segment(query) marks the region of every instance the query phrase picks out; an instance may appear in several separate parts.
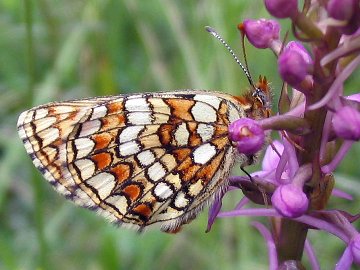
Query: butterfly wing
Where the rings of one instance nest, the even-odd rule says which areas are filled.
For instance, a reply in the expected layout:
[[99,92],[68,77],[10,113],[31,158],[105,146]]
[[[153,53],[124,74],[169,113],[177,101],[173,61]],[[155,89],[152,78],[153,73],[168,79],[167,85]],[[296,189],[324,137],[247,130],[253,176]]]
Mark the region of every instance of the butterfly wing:
[[118,96],[52,103],[34,108],[21,114],[18,121],[19,134],[34,164],[57,191],[80,206],[95,210],[112,222],[135,225],[140,228],[159,222],[163,231],[173,230],[193,219],[206,204],[210,203],[226,184],[226,180],[234,161],[235,151],[228,139],[228,126],[230,122],[244,116],[244,112],[232,96],[219,93],[202,91],[190,92],[183,91],[170,93],[150,93],[138,95]]

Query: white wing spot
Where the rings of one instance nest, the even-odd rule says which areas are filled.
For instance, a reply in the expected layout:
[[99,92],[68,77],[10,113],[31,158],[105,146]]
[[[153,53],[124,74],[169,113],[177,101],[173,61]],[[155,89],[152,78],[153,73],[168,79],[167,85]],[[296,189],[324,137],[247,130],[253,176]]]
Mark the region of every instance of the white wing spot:
[[157,184],[154,189],[154,194],[158,197],[164,200],[170,197],[173,193],[172,189],[165,183],[161,182],[162,183]]
[[56,117],[44,117],[46,118],[41,118],[37,120],[34,121],[36,133],[40,132],[51,126],[57,121]]
[[125,109],[130,112],[135,111],[150,111],[149,105],[146,100],[147,99],[141,98],[129,98],[125,103]]
[[96,175],[87,180],[86,183],[94,188],[97,192],[101,200],[102,199],[103,199],[110,195],[111,192],[115,186],[115,178],[112,174],[103,172],[101,173]]
[[201,102],[196,102],[194,106],[192,107],[191,112],[194,117],[195,120],[199,122],[216,122],[217,118],[217,115],[215,109],[211,106],[205,103]]
[[86,180],[92,176],[95,172],[95,165],[91,160],[87,159],[82,159],[75,161],[75,163],[76,167],[79,169],[81,176],[82,180]]
[[76,158],[82,158],[86,156],[92,151],[95,144],[94,141],[88,138],[79,138],[74,141],[77,154]]
[[155,161],[155,157],[151,150],[147,150],[140,152],[137,156],[138,160],[140,161],[141,165],[146,166],[151,164]]
[[53,107],[52,107],[54,114],[65,114],[73,112],[77,109],[73,108],[75,107],[62,105],[58,105]]
[[181,146],[188,145],[189,133],[186,126],[186,123],[182,123],[182,124],[178,126],[174,134],[176,140],[179,146]]
[[54,128],[51,128],[44,130],[38,133],[38,135],[42,140],[42,146],[44,147],[55,141],[55,140],[59,138],[60,135],[59,130],[60,129]]
[[133,155],[139,152],[141,147],[140,146],[137,142],[133,141],[130,141],[119,145],[119,152],[121,156],[124,156]]
[[208,143],[203,145],[202,145],[195,149],[194,154],[193,152],[194,161],[195,163],[202,164],[206,164],[209,160],[215,156],[216,152],[216,147]]
[[127,210],[128,204],[126,197],[121,195],[113,195],[106,199],[106,201],[107,203],[113,205],[121,214],[125,214]]
[[101,124],[100,120],[91,120],[93,121],[88,121],[83,123],[81,126],[81,131],[79,135],[79,137],[85,137],[93,134],[100,130],[101,126]]
[[137,139],[139,135],[139,132],[145,127],[143,126],[129,126],[122,130],[121,135],[120,133],[119,139],[120,143],[122,143]]
[[91,120],[98,119],[104,117],[107,113],[107,108],[104,106],[98,106],[93,109],[92,115],[90,119]]
[[209,140],[213,137],[214,133],[214,127],[211,125],[206,124],[202,123],[200,123],[197,128],[197,132],[200,136],[203,142],[205,142]]
[[220,101],[221,100],[217,97],[213,95],[195,95],[194,100],[201,101],[206,103],[210,105],[217,110],[219,109]]
[[194,196],[198,195],[201,191],[202,189],[203,191],[203,185],[201,179],[199,180],[195,183],[189,186],[189,194],[193,196]]
[[161,163],[157,162],[150,167],[149,167],[147,172],[149,176],[149,178],[153,181],[157,181],[165,176],[166,172],[164,168]]
[[130,112],[129,114],[128,112],[127,118],[128,122],[133,125],[147,125],[152,123],[152,117],[151,112]]
[[35,112],[35,120],[43,118],[47,116],[48,112],[48,110],[44,108],[39,108],[41,109],[37,109]]
[[187,206],[189,202],[190,201],[186,198],[184,193],[183,192],[179,192],[176,197],[174,203],[175,206],[179,208],[183,208]]

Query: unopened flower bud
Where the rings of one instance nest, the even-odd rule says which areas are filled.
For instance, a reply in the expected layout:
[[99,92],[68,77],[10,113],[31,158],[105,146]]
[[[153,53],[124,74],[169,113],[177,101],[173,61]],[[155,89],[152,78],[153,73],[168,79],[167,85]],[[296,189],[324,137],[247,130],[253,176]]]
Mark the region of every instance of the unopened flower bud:
[[360,140],[360,112],[359,112],[355,109],[348,106],[344,106],[339,109],[334,115],[332,121],[334,131],[338,137],[348,140],[352,140],[356,141]]
[[308,199],[305,193],[303,192],[302,187],[292,184],[286,184],[278,187],[272,196],[271,200],[274,207],[281,215],[285,217],[294,218],[298,217],[302,215],[307,211],[309,203]]
[[275,17],[279,18],[283,18],[292,17],[293,15],[297,13],[297,0],[265,0],[265,5],[269,13]]
[[229,127],[229,138],[236,143],[236,146],[239,152],[245,154],[254,154],[259,151],[262,147],[264,143],[265,139],[265,133],[261,126],[254,120],[249,118],[241,118],[231,123]]
[[328,12],[331,17],[338,20],[349,21],[352,17],[354,13],[352,13],[356,10],[357,0],[329,0],[327,4],[327,10]]
[[343,34],[350,35],[355,33],[359,29],[360,23],[360,9],[359,0],[329,0],[327,4],[327,9],[329,16],[344,23],[344,26],[338,28]]
[[300,42],[296,41],[291,41],[286,45],[285,50],[290,50],[298,52],[302,56],[304,60],[308,65],[312,65],[313,64],[313,60],[309,54],[306,48]]
[[251,44],[257,48],[263,49],[271,47],[272,42],[279,39],[280,26],[279,23],[274,20],[270,20],[264,19],[254,20],[248,19],[243,22],[242,26],[245,34]]
[[285,49],[281,54],[278,59],[278,64],[279,72],[283,80],[292,86],[297,87],[305,78],[308,74],[313,62],[310,56],[305,49],[300,43],[296,42],[291,42]]

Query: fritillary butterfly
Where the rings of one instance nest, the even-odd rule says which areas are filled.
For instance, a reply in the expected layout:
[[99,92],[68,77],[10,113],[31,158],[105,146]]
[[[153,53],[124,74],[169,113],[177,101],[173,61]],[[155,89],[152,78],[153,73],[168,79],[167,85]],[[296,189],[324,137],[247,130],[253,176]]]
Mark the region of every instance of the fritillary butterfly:
[[217,92],[195,90],[102,97],[46,104],[24,112],[19,116],[18,131],[26,150],[36,167],[58,192],[78,205],[93,210],[115,223],[135,226],[140,229],[158,223],[163,231],[176,231],[181,225],[189,222],[196,217],[203,207],[211,203],[228,184],[227,179],[237,156],[241,158],[240,164],[251,163],[252,157],[237,154],[235,149],[228,137],[228,127],[231,122],[243,117],[263,118],[268,116],[268,108],[264,104],[263,96],[270,96],[266,79],[261,78],[255,88],[243,96],[237,97]]

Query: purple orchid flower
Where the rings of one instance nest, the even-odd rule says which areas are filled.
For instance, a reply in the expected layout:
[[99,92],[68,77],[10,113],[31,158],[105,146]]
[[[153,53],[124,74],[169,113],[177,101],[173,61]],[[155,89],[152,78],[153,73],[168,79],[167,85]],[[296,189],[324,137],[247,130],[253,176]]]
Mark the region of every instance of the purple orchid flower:
[[[271,141],[264,154],[261,170],[246,176],[234,176],[229,178],[229,187],[216,200],[209,213],[208,231],[216,218],[243,216],[265,216],[270,218],[272,226],[268,228],[258,222],[253,223],[265,239],[269,253],[269,269],[302,269],[302,255],[304,250],[307,255],[312,269],[321,269],[307,234],[309,230],[325,231],[337,237],[345,243],[344,252],[334,269],[350,269],[353,264],[360,265],[360,234],[353,225],[360,215],[353,216],[342,209],[331,210],[327,208],[328,201],[334,196],[352,200],[352,196],[344,191],[334,188],[337,180],[333,173],[344,158],[352,146],[360,140],[360,92],[346,98],[346,80],[360,65],[360,0],[305,1],[306,5],[301,9],[297,0],[265,0],[265,5],[270,14],[277,18],[287,18],[292,21],[294,35],[297,40],[285,44],[281,41],[279,24],[276,20],[254,19],[245,20],[240,29],[254,47],[264,49],[271,49],[277,57],[278,69],[284,84],[279,102],[279,113],[269,118],[260,120],[240,119],[231,124],[229,131],[229,137],[237,147],[239,153],[246,156],[256,154],[263,146],[268,132],[277,131],[280,139]],[[244,196],[233,210],[221,212],[222,200],[228,192],[241,189]]]

